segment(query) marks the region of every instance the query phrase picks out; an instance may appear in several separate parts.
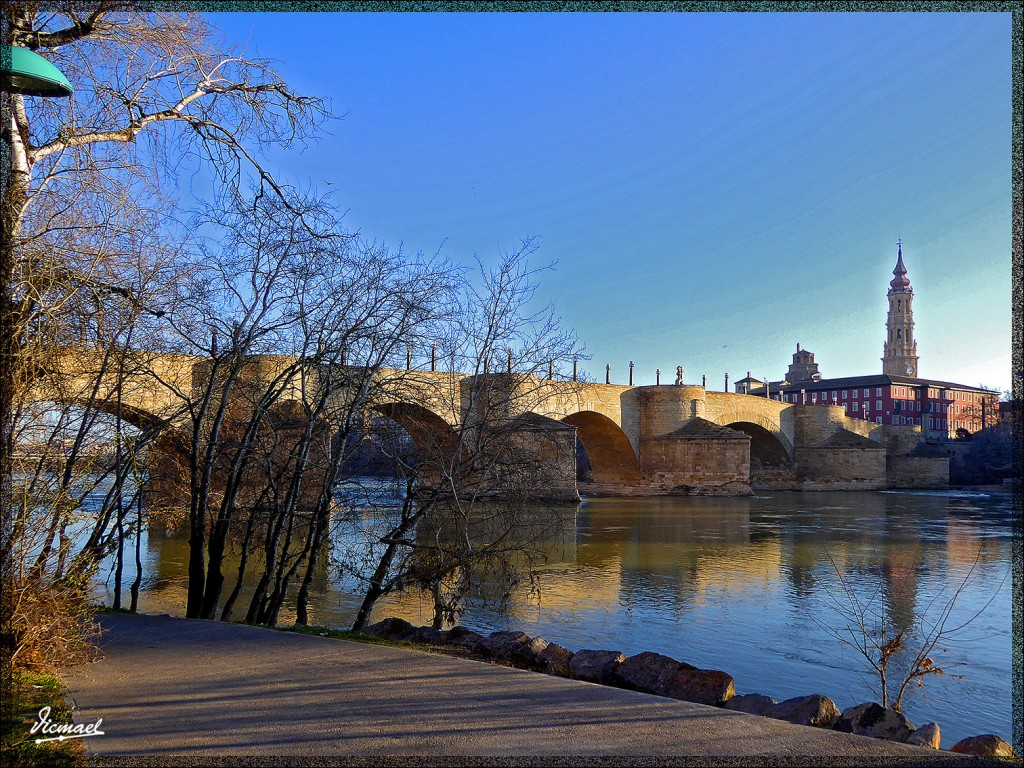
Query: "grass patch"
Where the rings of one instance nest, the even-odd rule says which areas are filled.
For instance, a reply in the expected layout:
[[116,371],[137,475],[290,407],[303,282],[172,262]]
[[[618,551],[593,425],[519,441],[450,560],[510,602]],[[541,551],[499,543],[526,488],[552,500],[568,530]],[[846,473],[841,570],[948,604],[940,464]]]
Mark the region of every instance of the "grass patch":
[[30,733],[31,726],[37,721],[39,710],[47,706],[51,707],[50,720],[56,723],[72,722],[72,711],[65,699],[65,689],[57,677],[51,674],[14,670],[10,681],[4,681],[4,695],[9,699],[3,708],[3,716],[0,722],[0,764],[23,766],[79,766],[84,764],[85,748],[80,739],[58,742],[35,743],[36,736]]

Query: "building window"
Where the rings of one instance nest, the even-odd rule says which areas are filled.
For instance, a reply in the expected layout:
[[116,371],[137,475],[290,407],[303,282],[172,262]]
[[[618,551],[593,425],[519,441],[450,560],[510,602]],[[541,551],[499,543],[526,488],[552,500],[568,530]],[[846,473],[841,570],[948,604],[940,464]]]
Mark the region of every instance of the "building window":
[[854,411],[858,411],[859,409],[859,402],[855,401],[851,403],[851,410]]
[[882,394],[882,388],[878,387],[875,392],[876,396],[881,396]]
[[875,409],[877,410],[881,410],[882,408],[882,402],[881,400],[877,400],[875,405]]
[[870,389],[866,388],[865,388],[863,392],[863,396],[866,397],[870,397]]
[[879,416],[877,417],[876,418],[876,424],[881,425],[882,423],[882,418],[883,417]]
[[847,399],[848,393],[848,391],[847,390],[843,390],[841,394],[842,399]]

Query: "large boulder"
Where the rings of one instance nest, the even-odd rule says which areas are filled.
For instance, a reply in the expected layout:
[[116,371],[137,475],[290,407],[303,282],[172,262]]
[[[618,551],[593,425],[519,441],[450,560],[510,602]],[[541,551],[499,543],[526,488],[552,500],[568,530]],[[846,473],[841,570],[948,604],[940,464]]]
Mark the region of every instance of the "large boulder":
[[715,705],[732,697],[735,692],[732,678],[721,671],[702,670],[669,657],[651,652],[642,652],[621,662],[615,671],[618,684],[626,688],[692,702]]
[[413,629],[415,630],[404,639],[414,642],[436,645],[445,643],[447,632],[443,630],[439,630],[429,626],[423,626]]
[[502,663],[512,663],[515,654],[519,646],[528,644],[531,640],[530,636],[525,633],[516,631],[496,631],[485,637],[481,637],[475,644],[474,649],[482,657]]
[[448,630],[445,640],[446,644],[458,647],[466,648],[471,650],[475,648],[476,644],[482,639],[482,635],[461,625],[458,625]]
[[830,698],[820,694],[813,694],[808,696],[791,698],[770,707],[765,714],[769,717],[800,725],[807,725],[825,728],[830,728],[840,715],[838,708]]
[[778,703],[775,699],[769,697],[761,694],[753,693],[750,694],[738,695],[731,698],[724,703],[724,708],[734,711],[742,712],[755,715],[767,716],[769,709]]
[[867,702],[844,709],[834,727],[835,730],[880,739],[906,743],[915,727],[902,714],[873,702]]
[[620,663],[615,671],[620,686],[634,690],[666,696],[676,673],[681,668],[681,663],[673,658],[651,652],[644,652],[630,657]]
[[616,669],[620,663],[626,659],[625,655],[618,651],[594,650],[585,649],[577,652],[573,655],[569,663],[569,676],[574,679],[608,685],[614,684],[618,681],[615,675]]
[[416,629],[411,623],[403,619],[394,617],[389,617],[363,628],[361,634],[367,635],[389,640],[400,640],[405,639],[413,634]]
[[686,664],[681,664],[672,681],[669,696],[680,700],[716,706],[732,698],[735,694],[734,681],[731,676],[721,671],[699,669]]
[[510,660],[513,665],[518,668],[536,671],[543,671],[543,662],[540,656],[549,644],[546,640],[538,637],[512,647],[510,655]]
[[940,729],[937,723],[929,722],[914,730],[907,739],[908,744],[936,749],[940,749],[941,740]]
[[951,751],[959,753],[985,757],[1016,757],[1011,745],[993,733],[965,738],[953,745]]
[[570,677],[570,663],[574,653],[568,649],[555,643],[548,643],[546,647],[538,654],[538,658],[540,666],[540,671],[550,674],[565,677]]

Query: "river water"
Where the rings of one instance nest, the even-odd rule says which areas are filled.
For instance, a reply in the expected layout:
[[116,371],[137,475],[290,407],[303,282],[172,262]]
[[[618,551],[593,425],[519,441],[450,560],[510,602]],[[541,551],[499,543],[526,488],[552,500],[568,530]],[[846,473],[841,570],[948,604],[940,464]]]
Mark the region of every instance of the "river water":
[[[834,637],[835,630],[849,637],[849,608],[855,601],[864,606],[869,623],[885,620],[908,634],[909,642],[893,663],[898,668],[919,648],[920,625],[937,623],[949,606],[946,631],[967,625],[943,637],[930,655],[946,674],[924,678],[924,688],[912,687],[904,700],[904,711],[914,725],[938,721],[946,749],[962,737],[990,732],[1011,739],[1011,612],[1013,509],[1009,493],[947,492],[765,493],[746,498],[591,498],[567,510],[567,531],[549,546],[535,584],[514,588],[503,615],[488,601],[470,600],[461,623],[479,631],[513,628],[574,648],[659,652],[702,668],[724,670],[734,677],[737,693],[763,693],[778,700],[813,693],[829,695],[841,708],[880,698],[866,659]],[[143,535],[144,580],[140,611],[185,614],[187,544],[182,540]],[[314,586],[310,623],[343,628],[349,626],[359,601],[350,584],[326,571]],[[415,593],[380,601],[373,620],[396,614],[419,625],[431,622],[431,603]],[[104,570],[95,597],[111,603],[112,577]],[[135,575],[132,555],[126,552],[125,591]],[[280,623],[291,623],[295,615],[284,613]],[[227,591],[233,585],[229,560]]]

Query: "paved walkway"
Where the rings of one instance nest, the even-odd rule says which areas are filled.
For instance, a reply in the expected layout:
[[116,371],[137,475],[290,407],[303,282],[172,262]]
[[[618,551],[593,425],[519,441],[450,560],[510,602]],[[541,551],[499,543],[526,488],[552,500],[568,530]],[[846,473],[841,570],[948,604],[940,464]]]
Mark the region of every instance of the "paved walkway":
[[104,661],[65,670],[63,676],[77,705],[76,722],[90,723],[101,717],[104,735],[86,740],[94,755],[274,756],[529,756],[815,756],[814,764],[838,758],[863,758],[887,762],[962,761],[960,756],[807,727],[649,695],[451,657],[218,622],[120,614],[102,616]]

